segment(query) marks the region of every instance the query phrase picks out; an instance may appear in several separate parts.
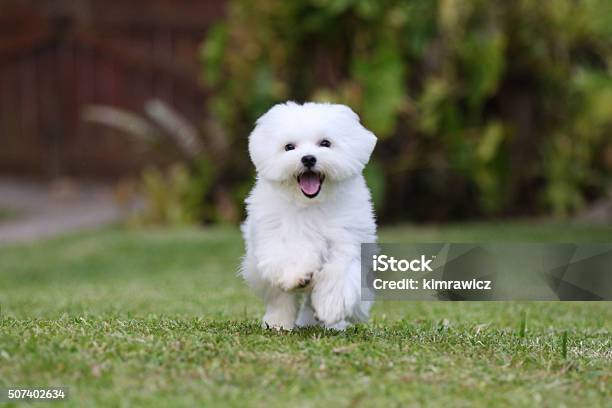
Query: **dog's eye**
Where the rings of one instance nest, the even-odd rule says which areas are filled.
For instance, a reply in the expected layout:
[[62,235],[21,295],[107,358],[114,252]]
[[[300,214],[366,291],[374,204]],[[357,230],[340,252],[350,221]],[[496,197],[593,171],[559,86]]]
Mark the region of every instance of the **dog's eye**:
[[329,140],[325,139],[323,139],[320,143],[319,145],[322,147],[327,147],[327,148],[331,147],[331,142]]
[[286,144],[284,148],[286,152],[287,151],[293,150],[295,149],[295,145],[291,143],[287,143],[289,144]]

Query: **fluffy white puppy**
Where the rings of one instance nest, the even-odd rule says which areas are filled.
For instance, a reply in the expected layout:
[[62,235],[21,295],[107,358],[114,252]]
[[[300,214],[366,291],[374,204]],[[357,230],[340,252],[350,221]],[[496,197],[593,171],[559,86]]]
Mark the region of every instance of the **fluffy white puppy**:
[[262,297],[266,310],[263,320],[264,327],[289,330],[298,327],[321,324],[329,328],[344,329],[349,323],[367,320],[371,302],[361,301],[360,243],[376,241],[376,227],[370,194],[362,174],[376,143],[376,136],[360,124],[359,117],[347,106],[336,104],[308,103],[303,105],[287,102],[273,107],[259,119],[249,138],[249,153],[257,172],[257,181],[247,200],[247,217],[242,227],[247,249],[240,272],[252,289]]

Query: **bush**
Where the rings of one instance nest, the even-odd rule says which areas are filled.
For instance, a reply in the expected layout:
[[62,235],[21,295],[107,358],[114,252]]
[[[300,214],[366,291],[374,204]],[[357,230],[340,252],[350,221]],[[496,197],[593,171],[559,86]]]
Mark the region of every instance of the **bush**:
[[[553,211],[556,215],[567,215],[606,192],[612,161],[612,80],[609,75],[612,58],[612,8],[607,0],[576,2],[569,0],[508,2],[472,0],[409,1],[351,0],[298,0],[289,2],[232,0],[225,20],[212,29],[202,48],[204,79],[213,91],[209,110],[238,152],[246,162],[246,138],[255,119],[275,103],[289,99],[335,101],[348,104],[360,114],[363,121],[380,139],[368,177],[379,195],[378,210],[386,219],[450,219],[488,215],[521,215]],[[248,169],[241,164],[236,179],[249,176]]]

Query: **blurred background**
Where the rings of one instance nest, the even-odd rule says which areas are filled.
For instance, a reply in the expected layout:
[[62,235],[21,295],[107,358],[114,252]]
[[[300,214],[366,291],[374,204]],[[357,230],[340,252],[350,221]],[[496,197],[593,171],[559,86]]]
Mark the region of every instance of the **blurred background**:
[[255,177],[247,152],[247,137],[256,118],[272,105],[285,100],[341,102],[351,106],[380,140],[366,173],[381,223],[412,222],[429,223],[520,218],[550,218],[612,224],[612,2],[605,0],[572,1],[378,0],[213,1],[209,0],[1,0],[0,5],[0,241],[26,238],[125,219],[131,226],[156,225],[237,224],[243,216],[243,201]]

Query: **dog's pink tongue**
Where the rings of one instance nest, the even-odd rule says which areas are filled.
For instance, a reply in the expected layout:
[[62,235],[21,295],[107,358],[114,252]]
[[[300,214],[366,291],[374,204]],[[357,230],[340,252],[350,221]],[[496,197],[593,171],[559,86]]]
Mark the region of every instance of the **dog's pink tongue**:
[[305,194],[310,195],[317,193],[320,187],[320,180],[319,176],[315,173],[311,172],[308,172],[301,175],[299,179],[299,185],[301,189]]

